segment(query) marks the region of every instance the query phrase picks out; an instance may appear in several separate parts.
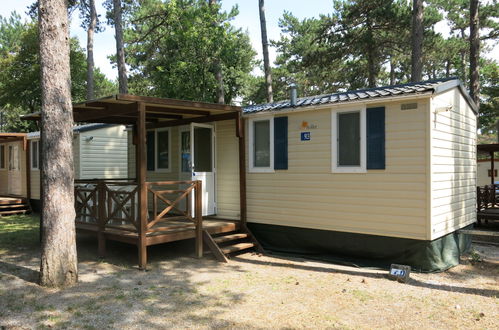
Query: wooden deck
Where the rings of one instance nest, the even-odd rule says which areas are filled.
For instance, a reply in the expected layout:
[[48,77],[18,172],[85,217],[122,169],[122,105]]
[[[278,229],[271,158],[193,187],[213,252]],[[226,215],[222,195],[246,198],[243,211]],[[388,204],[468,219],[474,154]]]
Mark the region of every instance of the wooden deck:
[[[146,246],[194,238],[196,237],[195,224],[187,220],[169,220],[157,222],[151,229],[160,228],[162,229],[159,231],[148,232],[146,236]],[[116,225],[111,228],[104,228],[104,235],[106,239],[118,241],[131,244],[137,244],[139,240],[139,234],[135,231],[133,226],[129,224]],[[237,231],[240,227],[239,221],[231,220],[225,220],[213,218],[205,218],[203,221],[203,229],[212,235]],[[77,222],[76,227],[77,231],[98,232],[99,228],[96,224]]]

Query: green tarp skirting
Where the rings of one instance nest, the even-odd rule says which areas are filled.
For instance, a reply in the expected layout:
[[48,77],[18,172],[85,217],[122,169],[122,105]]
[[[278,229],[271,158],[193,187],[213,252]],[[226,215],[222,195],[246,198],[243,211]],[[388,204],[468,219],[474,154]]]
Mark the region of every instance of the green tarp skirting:
[[455,232],[435,240],[429,241],[350,233],[284,226],[248,223],[248,226],[264,249],[276,253],[326,261],[362,267],[372,267],[388,269],[392,263],[410,265],[414,271],[425,272],[434,272],[443,271],[459,264],[460,254],[468,251],[471,245],[471,239],[469,235],[459,234]]

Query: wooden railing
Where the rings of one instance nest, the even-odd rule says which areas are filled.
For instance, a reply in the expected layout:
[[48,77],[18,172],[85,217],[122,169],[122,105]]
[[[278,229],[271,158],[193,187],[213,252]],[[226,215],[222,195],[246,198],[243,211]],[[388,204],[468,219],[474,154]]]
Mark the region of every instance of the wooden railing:
[[497,193],[499,190],[499,185],[495,184],[496,185],[491,185],[481,186],[477,187],[477,208],[478,212],[491,208],[495,208],[499,207],[499,199]]
[[75,199],[76,223],[98,227],[99,232],[103,231],[108,228],[140,233],[141,221],[145,222],[146,233],[165,231],[173,228],[167,222],[174,220],[187,220],[186,223],[178,221],[173,227],[177,229],[195,226],[197,234],[201,235],[202,227],[202,186],[201,181],[175,181],[145,182],[145,188],[147,192],[144,206],[147,215],[145,219],[140,219],[139,204],[139,185],[134,181],[127,179],[120,179],[106,180],[97,179],[93,180],[75,180]]

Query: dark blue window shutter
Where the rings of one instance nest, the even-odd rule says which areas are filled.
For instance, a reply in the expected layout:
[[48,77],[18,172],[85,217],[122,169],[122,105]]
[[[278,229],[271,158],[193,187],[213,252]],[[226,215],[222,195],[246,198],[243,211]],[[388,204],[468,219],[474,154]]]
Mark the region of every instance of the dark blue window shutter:
[[288,169],[288,117],[275,117],[274,120],[274,169],[279,170],[284,170]]
[[367,134],[367,169],[385,169],[386,164],[385,159],[385,107],[378,107],[374,108],[366,108]]
[[155,132],[153,131],[148,131],[146,137],[146,141],[147,149],[146,147],[147,163],[147,170],[150,171],[154,171],[155,169]]

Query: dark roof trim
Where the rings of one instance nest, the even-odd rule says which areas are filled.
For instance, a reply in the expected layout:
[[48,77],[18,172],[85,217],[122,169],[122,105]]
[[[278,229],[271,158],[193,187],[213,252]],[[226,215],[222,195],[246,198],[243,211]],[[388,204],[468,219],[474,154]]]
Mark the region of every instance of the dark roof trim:
[[405,97],[422,97],[420,96],[442,93],[457,86],[476,115],[478,113],[477,108],[467,92],[462,85],[458,78],[447,78],[418,82],[379,87],[321,95],[299,98],[294,106],[287,100],[271,103],[247,106],[243,108],[243,114],[250,114],[264,112],[270,112],[291,110],[299,108],[327,105],[340,104],[344,104],[362,101],[374,101],[392,98]]
[[[92,123],[94,124],[90,124],[75,126],[73,128],[73,133],[79,133],[91,131],[99,129],[104,128],[115,126],[120,126],[117,124],[112,124]],[[32,132],[27,135],[29,139],[39,138],[40,136],[40,131],[35,131],[37,132]]]

